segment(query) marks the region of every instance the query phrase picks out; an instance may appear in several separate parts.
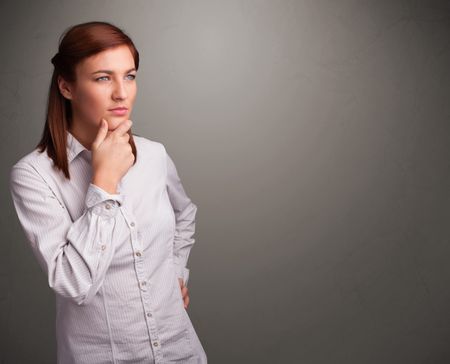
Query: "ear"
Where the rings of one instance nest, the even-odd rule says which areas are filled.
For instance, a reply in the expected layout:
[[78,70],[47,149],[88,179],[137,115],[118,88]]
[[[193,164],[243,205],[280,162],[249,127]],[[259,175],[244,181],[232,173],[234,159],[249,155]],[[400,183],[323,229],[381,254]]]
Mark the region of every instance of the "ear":
[[67,99],[71,100],[72,98],[72,96],[71,85],[66,81],[59,75],[58,78],[58,87],[61,94]]

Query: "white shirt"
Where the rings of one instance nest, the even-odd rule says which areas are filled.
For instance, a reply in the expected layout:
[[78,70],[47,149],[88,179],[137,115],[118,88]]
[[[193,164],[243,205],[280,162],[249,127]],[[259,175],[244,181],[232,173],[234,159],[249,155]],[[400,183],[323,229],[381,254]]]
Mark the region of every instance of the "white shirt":
[[70,181],[53,167],[53,162],[46,152],[40,153],[37,148],[22,158],[12,167],[10,175],[10,190],[17,215],[36,259],[48,278],[49,285],[55,293],[56,309],[57,364],[144,363],[169,363],[202,364],[207,363],[206,355],[185,309],[178,277],[188,282],[189,270],[186,266],[190,251],[194,243],[195,219],[197,207],[186,195],[174,165],[163,144],[133,134],[137,150],[137,163],[130,168],[119,184],[117,194],[110,194],[92,183],[91,153],[70,132],[66,134]]

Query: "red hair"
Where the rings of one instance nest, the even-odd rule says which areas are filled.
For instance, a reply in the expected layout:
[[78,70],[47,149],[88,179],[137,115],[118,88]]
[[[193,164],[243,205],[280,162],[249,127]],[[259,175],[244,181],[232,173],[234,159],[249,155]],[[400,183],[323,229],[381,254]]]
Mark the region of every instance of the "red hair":
[[[139,54],[132,41],[121,29],[107,22],[93,21],[75,25],[65,30],[60,38],[58,52],[51,60],[54,69],[49,90],[46,119],[41,139],[37,146],[42,154],[47,149],[47,154],[53,161],[56,168],[62,171],[66,178],[70,180],[66,145],[67,139],[67,132],[71,129],[72,119],[71,101],[63,97],[58,86],[58,76],[69,82],[76,82],[75,70],[78,63],[86,58],[108,49],[127,44],[133,56],[136,70],[139,66]],[[137,151],[130,128],[127,132],[130,136],[129,140],[136,162],[137,158]]]

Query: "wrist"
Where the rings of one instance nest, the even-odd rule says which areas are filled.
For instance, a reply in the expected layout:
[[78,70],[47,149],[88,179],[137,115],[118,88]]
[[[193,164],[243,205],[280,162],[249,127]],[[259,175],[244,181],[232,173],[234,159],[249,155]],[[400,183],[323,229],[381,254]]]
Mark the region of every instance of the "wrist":
[[118,193],[117,188],[118,183],[106,178],[99,176],[94,176],[91,181],[91,183],[99,187],[104,190],[110,194],[116,194]]

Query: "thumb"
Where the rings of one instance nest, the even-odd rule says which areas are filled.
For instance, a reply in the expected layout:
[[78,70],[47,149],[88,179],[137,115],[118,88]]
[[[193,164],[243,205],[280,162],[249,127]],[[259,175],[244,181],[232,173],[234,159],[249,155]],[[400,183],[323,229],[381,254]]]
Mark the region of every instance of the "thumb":
[[107,134],[108,130],[108,125],[105,119],[102,118],[100,126],[98,132],[94,141],[92,145],[96,147],[98,147],[104,140]]

